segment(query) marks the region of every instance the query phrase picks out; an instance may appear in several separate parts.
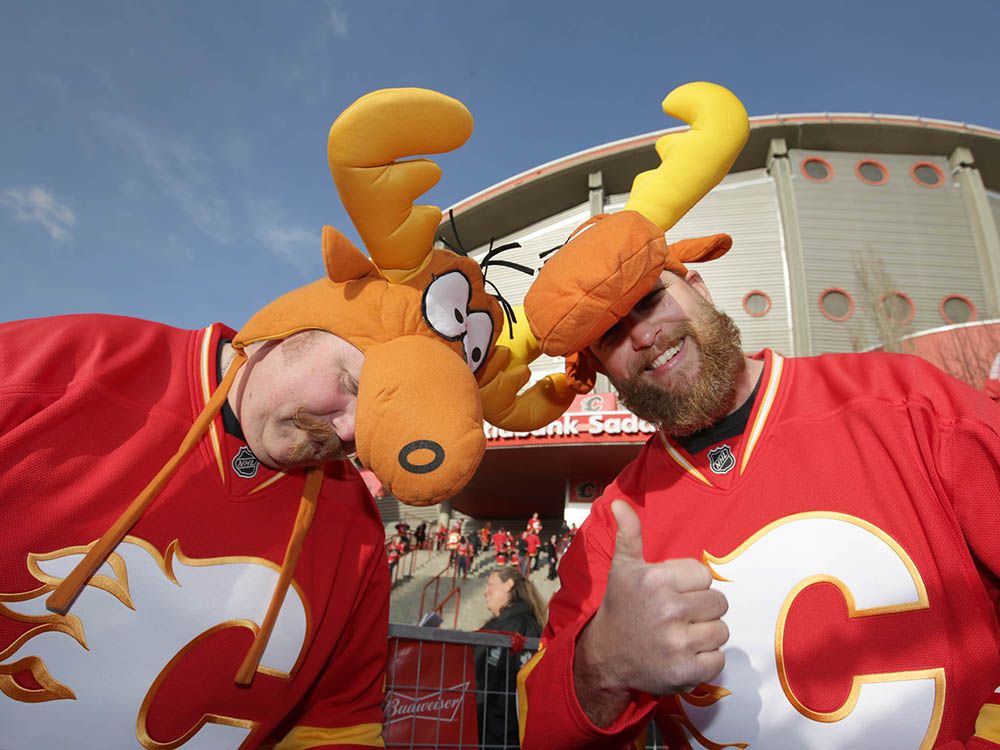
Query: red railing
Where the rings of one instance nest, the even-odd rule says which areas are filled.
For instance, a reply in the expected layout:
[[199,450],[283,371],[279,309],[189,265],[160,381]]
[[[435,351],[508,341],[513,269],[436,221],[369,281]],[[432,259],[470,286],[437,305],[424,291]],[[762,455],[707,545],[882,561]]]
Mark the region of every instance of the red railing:
[[456,585],[437,605],[433,607],[431,611],[436,613],[443,619],[443,608],[452,597],[456,598],[455,604],[453,628],[457,630],[457,626],[459,614],[461,595],[461,587]]
[[444,569],[425,584],[422,590],[421,595],[420,610],[419,617],[422,618],[424,613],[425,600],[428,589],[433,585],[434,587],[434,599],[431,605],[432,610],[438,606],[439,602],[439,596],[441,577],[452,570],[452,587],[446,595],[446,598],[450,596],[457,587],[457,566],[452,559],[448,563]]
[[416,559],[417,557],[418,548],[413,547],[408,551],[409,563],[408,576],[412,577],[414,572]]

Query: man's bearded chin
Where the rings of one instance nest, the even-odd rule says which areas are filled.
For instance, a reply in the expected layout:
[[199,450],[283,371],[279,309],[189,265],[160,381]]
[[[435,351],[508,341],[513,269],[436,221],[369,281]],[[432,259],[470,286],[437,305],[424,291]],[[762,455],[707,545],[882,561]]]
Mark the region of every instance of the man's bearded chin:
[[644,420],[661,427],[670,435],[683,437],[713,425],[737,406],[734,402],[738,378],[746,367],[738,328],[731,318],[703,300],[700,304],[700,320],[697,325],[687,322],[670,332],[671,341],[687,335],[696,344],[701,356],[700,368],[693,380],[677,377],[678,382],[667,385],[651,383],[643,377],[648,361],[641,362],[636,372],[624,381],[613,382],[621,400],[627,408]]
[[297,427],[305,432],[307,436],[293,446],[289,458],[292,465],[296,466],[315,465],[330,460],[346,458],[347,453],[332,424],[317,419],[300,408],[293,418],[293,422]]

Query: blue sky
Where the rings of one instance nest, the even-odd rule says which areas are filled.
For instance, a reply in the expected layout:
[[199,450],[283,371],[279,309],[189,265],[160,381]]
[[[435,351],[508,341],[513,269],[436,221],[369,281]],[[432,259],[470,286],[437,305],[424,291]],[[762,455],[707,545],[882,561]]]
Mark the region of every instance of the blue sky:
[[358,96],[380,87],[431,87],[464,101],[476,119],[476,131],[463,149],[437,159],[445,174],[425,200],[444,207],[533,166],[606,142],[675,125],[658,110],[667,90],[692,79],[724,83],[741,97],[751,115],[821,111],[877,112],[935,117],[1000,128],[999,6],[995,0],[824,2],[760,0],[753,2],[481,2],[394,2],[342,0],[207,2],[35,2],[6,2],[0,32],[0,258],[0,320],[75,312],[107,312],[148,318],[190,328],[220,319],[236,327],[271,298],[322,275],[319,229],[331,223],[357,238],[338,200],[326,163],[326,135],[332,119]]

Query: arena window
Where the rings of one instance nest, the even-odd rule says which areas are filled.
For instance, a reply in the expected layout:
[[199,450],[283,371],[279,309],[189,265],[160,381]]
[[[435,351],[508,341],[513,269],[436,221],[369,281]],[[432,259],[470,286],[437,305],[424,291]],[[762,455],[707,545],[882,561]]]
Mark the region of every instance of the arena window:
[[749,315],[753,317],[764,317],[770,310],[772,305],[770,297],[765,292],[758,290],[752,290],[745,295],[742,302],[743,309]]
[[834,172],[832,165],[826,160],[815,156],[804,159],[800,166],[803,175],[812,182],[827,182],[832,179]]
[[910,297],[902,292],[896,291],[892,291],[882,295],[879,304],[879,309],[882,315],[892,323],[901,325],[908,323],[913,319],[915,312],[915,307]]
[[833,287],[823,291],[819,298],[819,305],[821,313],[827,318],[836,322],[842,322],[850,319],[854,311],[854,300],[846,290],[839,288]]
[[878,186],[885,184],[888,180],[889,176],[888,170],[885,165],[878,161],[870,159],[866,159],[858,162],[855,168],[855,174],[861,181],[869,185]]
[[977,319],[977,311],[975,305],[969,298],[964,295],[958,294],[951,294],[942,298],[939,310],[942,318],[946,323],[953,324],[958,324],[973,321]]
[[944,184],[945,180],[943,172],[937,165],[927,162],[918,162],[912,165],[910,172],[911,177],[919,186],[927,188],[936,188],[940,187]]

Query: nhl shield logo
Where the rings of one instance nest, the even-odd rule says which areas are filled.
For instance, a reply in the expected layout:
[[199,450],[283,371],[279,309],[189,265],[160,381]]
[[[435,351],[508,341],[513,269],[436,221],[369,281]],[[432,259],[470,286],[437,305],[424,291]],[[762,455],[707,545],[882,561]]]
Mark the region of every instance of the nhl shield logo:
[[243,478],[250,479],[256,476],[260,464],[259,460],[250,450],[247,446],[242,446],[232,460],[232,468],[237,475]]
[[731,449],[728,445],[722,445],[709,451],[708,454],[710,468],[714,473],[722,475],[727,473],[733,469],[736,463],[734,455]]

